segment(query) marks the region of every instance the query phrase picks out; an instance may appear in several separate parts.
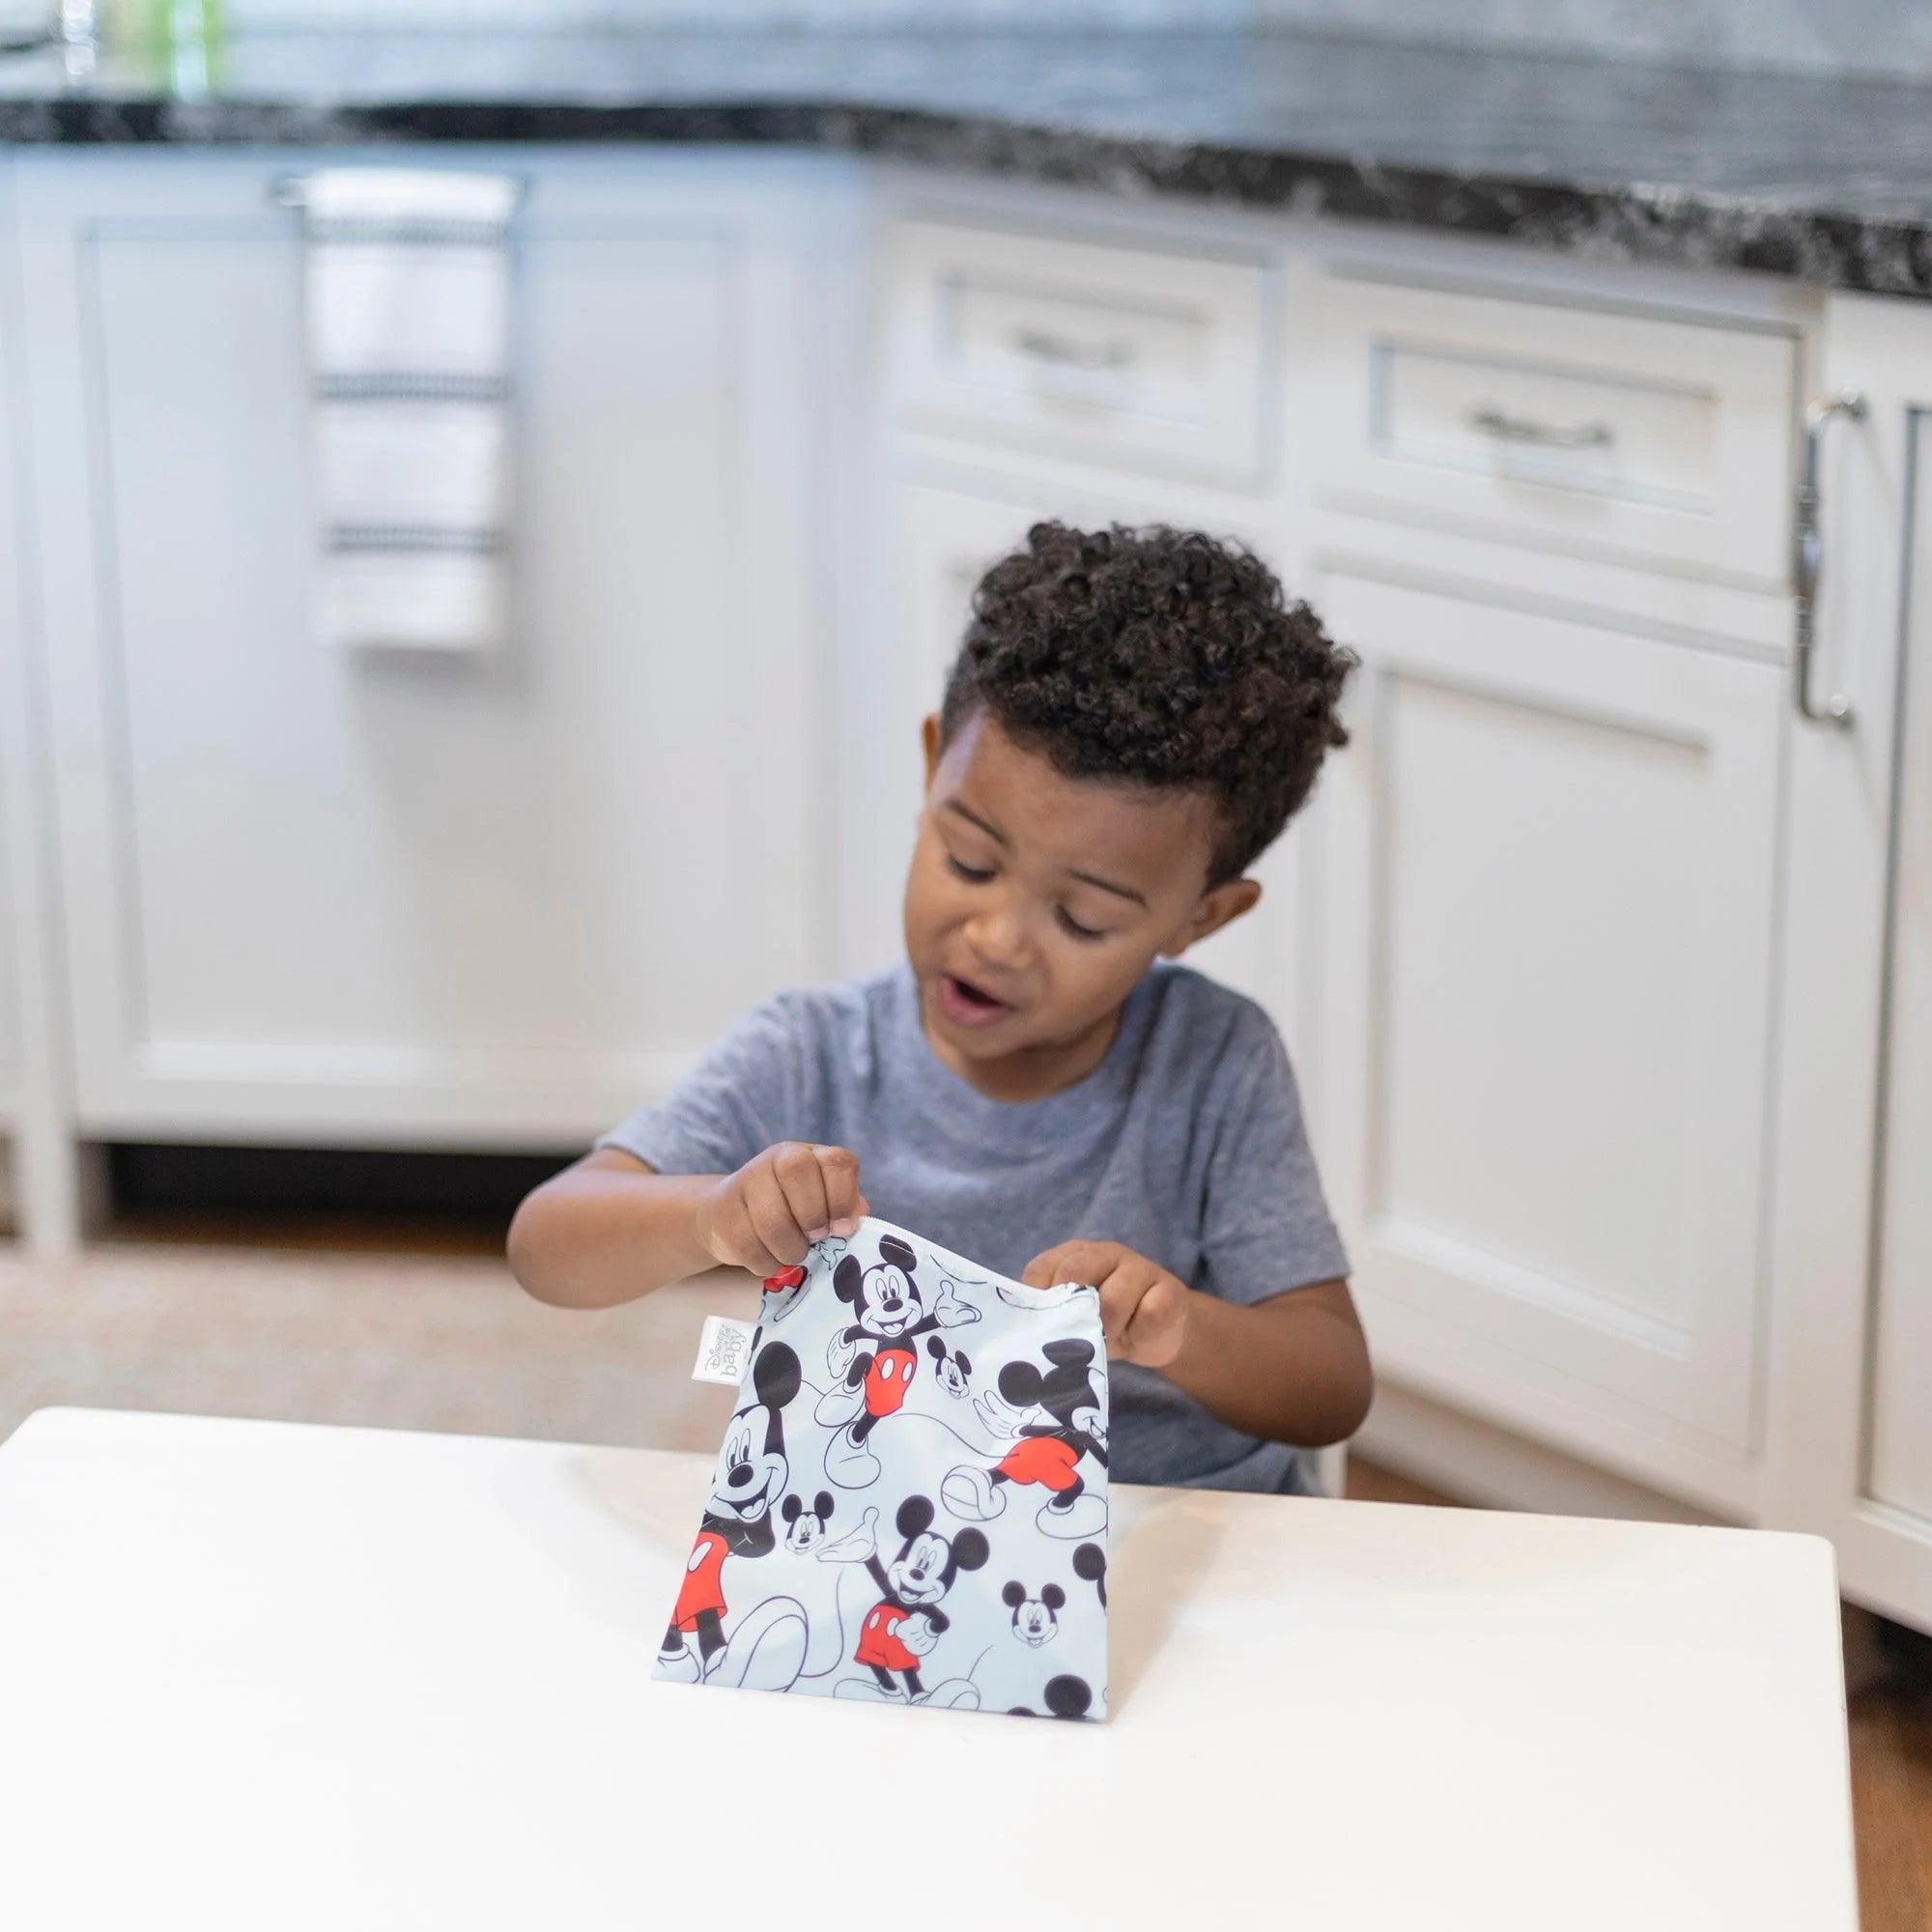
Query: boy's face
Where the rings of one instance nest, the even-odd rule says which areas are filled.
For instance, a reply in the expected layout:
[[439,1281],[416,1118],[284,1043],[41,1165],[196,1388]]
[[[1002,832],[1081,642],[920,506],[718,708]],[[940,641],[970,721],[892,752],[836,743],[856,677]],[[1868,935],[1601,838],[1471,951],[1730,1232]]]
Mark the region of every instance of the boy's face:
[[1208,870],[1220,827],[1211,800],[1195,792],[1069,778],[1013,740],[983,711],[968,721],[942,753],[936,717],[924,721],[927,787],[904,900],[905,939],[927,1030],[946,1058],[989,1070],[1004,1062],[1017,1067],[1097,1039],[1103,1050],[1121,1005],[1156,956],[1177,954],[1255,904],[1261,888],[1249,879],[1207,888]]

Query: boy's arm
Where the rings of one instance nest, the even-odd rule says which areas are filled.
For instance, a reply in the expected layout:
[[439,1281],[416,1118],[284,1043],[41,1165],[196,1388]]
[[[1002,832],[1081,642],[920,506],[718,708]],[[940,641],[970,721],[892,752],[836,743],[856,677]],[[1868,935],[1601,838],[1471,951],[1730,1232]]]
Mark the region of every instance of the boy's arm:
[[1336,1280],[1294,1289],[1251,1305],[1236,1304],[1189,1288],[1156,1264],[1118,1243],[1073,1241],[1048,1251],[1030,1264],[1023,1279],[1034,1287],[1079,1281],[1097,1287],[1109,1355],[1157,1369],[1222,1421],[1249,1435],[1300,1447],[1322,1447],[1352,1435],[1365,1417],[1374,1390],[1368,1349],[1346,1282]]
[[535,1298],[560,1306],[599,1309],[627,1301],[716,1264],[696,1236],[696,1208],[703,1192],[716,1184],[717,1177],[665,1177],[617,1149],[597,1150],[536,1189],[520,1205],[509,1231],[506,1255],[516,1278]]
[[600,1309],[637,1298],[668,1283],[721,1264],[743,1266],[764,1277],[803,1260],[810,1243],[830,1233],[848,1233],[867,1208],[860,1189],[858,1159],[847,1150],[783,1142],[765,1150],[731,1175],[668,1176],[615,1149],[600,1149],[533,1191],[521,1205],[509,1230],[507,1259],[518,1280],[535,1298],[560,1306]]
[[1324,1447],[1352,1435],[1366,1417],[1373,1392],[1373,1376],[1366,1342],[1346,1282],[1338,1280],[1293,1290],[1253,1305],[1236,1304],[1191,1290],[1179,1351],[1160,1371],[1223,1421],[1248,1435],[1308,1448]]

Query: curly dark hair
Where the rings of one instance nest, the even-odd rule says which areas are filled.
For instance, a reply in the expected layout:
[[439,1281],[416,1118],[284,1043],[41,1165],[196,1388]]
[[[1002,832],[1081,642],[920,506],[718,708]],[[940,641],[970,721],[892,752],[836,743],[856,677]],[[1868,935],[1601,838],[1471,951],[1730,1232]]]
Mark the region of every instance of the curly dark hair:
[[1065,776],[1195,789],[1212,797],[1224,827],[1209,866],[1209,886],[1241,876],[1306,801],[1326,752],[1348,742],[1336,709],[1355,655],[1335,645],[1306,603],[1288,602],[1274,575],[1247,548],[1161,525],[1085,531],[1045,521],[1030,528],[1024,545],[989,567],[975,591],[969,626],[949,676],[940,718],[944,744],[983,707],[1016,742],[1039,753]]

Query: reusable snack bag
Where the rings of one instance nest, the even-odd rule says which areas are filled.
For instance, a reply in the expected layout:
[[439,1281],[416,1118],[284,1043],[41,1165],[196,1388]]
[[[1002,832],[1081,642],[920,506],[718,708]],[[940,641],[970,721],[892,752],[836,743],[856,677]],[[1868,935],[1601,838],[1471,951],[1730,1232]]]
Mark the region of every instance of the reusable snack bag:
[[1085,1286],[1027,1289],[885,1222],[867,1218],[850,1238],[818,1242],[802,1264],[768,1281],[737,1399],[654,1674],[690,1683],[1070,1719],[1106,1715],[1107,1378],[1096,1291]]

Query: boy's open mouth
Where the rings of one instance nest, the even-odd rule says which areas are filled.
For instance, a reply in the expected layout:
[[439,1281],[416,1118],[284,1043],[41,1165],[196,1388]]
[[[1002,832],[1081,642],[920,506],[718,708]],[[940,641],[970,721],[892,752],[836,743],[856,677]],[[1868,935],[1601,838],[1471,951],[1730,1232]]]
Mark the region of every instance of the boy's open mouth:
[[971,982],[951,974],[941,974],[939,981],[940,1003],[948,1020],[959,1026],[975,1027],[987,1025],[1010,1013],[1012,1008]]

